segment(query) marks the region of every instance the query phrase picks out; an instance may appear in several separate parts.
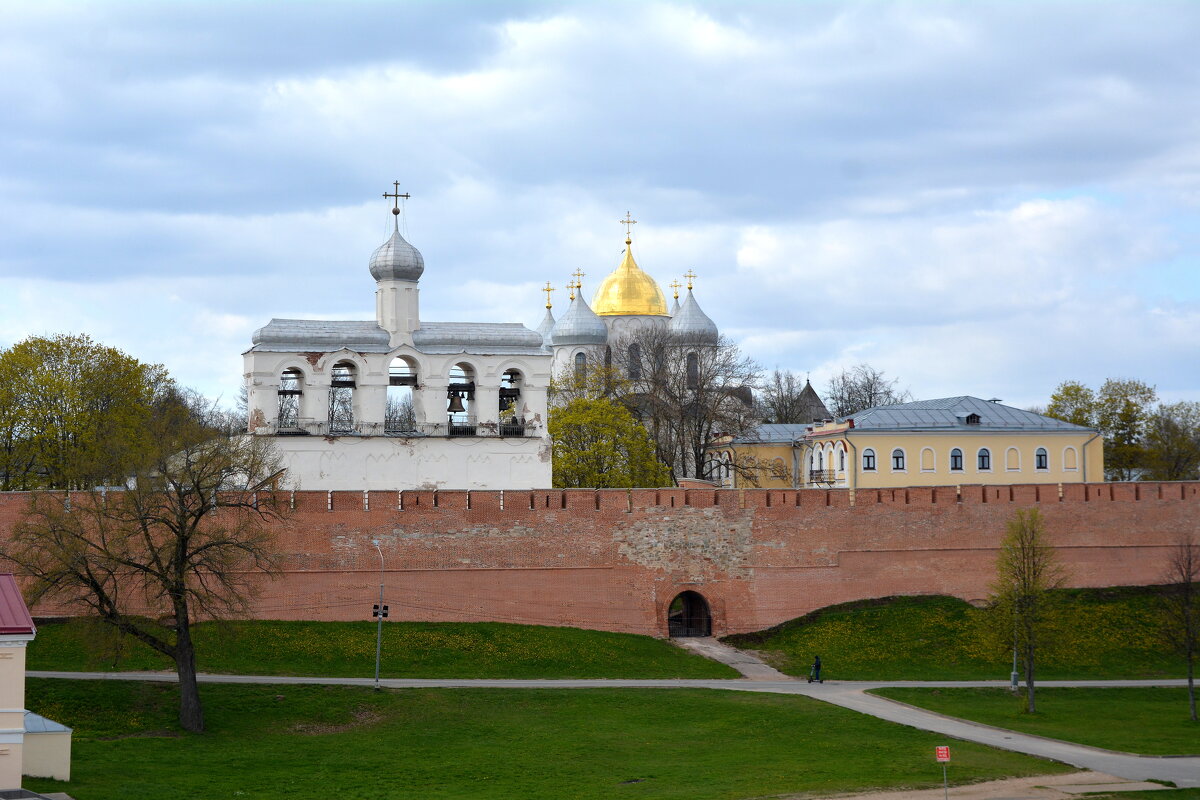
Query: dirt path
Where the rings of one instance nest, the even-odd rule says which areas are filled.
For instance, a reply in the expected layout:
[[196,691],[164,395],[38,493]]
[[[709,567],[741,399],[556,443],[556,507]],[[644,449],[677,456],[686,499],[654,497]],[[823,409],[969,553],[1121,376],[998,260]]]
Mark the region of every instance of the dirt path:
[[[1109,791],[1152,791],[1167,788],[1159,784],[1127,781],[1097,772],[1085,771],[1060,775],[1007,779],[949,788],[948,794],[951,800],[1065,800],[1085,794]],[[921,790],[898,790],[850,795],[833,795],[801,794],[781,797],[777,800],[880,800],[943,800],[945,794],[942,788]]]

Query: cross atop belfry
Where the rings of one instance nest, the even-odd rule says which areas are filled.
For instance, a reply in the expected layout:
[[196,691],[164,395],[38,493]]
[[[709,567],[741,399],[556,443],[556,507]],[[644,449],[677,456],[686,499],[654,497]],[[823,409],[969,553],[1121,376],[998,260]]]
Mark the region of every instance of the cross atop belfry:
[[400,214],[399,201],[401,199],[410,199],[410,194],[406,193],[399,193],[399,181],[393,181],[394,191],[393,193],[383,193],[384,198],[394,198],[394,205],[392,213],[397,216]]

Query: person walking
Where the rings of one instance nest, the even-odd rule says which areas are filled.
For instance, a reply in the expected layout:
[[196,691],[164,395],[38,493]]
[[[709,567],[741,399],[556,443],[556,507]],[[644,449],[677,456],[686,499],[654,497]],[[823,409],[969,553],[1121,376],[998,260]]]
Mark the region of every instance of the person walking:
[[823,683],[821,676],[821,668],[822,666],[820,656],[816,655],[810,671],[809,682],[810,683],[814,682]]

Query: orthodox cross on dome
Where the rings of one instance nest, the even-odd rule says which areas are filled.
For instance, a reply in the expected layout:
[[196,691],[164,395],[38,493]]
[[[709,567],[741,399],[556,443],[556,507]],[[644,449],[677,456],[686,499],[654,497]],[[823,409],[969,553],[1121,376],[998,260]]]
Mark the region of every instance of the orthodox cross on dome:
[[682,284],[678,280],[674,280],[670,285],[673,290],[673,296],[675,300],[679,300],[679,289]]
[[410,198],[410,194],[399,192],[399,181],[393,181],[394,191],[393,193],[385,193],[381,196],[385,198],[394,198],[394,206],[392,210],[393,215],[398,217],[401,212],[399,205],[400,198],[406,200]]
[[572,274],[575,279],[575,289],[581,289],[582,287],[581,278],[585,276],[585,274],[582,270],[578,269]]
[[692,270],[690,270],[682,276],[687,280],[687,287],[689,291],[693,289],[693,284],[696,277],[697,277]]
[[541,291],[545,292],[547,296],[546,299],[546,308],[551,309],[552,305],[551,298],[551,294],[554,290],[554,288],[548,280],[545,286]]
[[569,279],[565,286],[565,287],[569,292],[569,299],[573,301],[575,299],[575,295],[574,290],[580,287],[578,283]]
[[617,221],[621,224],[625,224],[627,237],[626,242],[627,244],[631,243],[631,228],[632,224],[637,224],[637,220],[632,219],[631,212],[627,211],[626,218]]

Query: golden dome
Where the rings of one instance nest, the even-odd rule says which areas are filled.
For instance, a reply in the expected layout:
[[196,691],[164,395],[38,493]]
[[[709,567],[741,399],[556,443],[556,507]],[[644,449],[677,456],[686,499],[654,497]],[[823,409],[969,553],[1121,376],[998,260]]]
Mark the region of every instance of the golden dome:
[[669,316],[664,295],[656,281],[639,267],[634,260],[631,249],[631,240],[627,237],[625,254],[619,267],[602,281],[595,293],[592,306],[595,313],[603,316],[636,315]]

